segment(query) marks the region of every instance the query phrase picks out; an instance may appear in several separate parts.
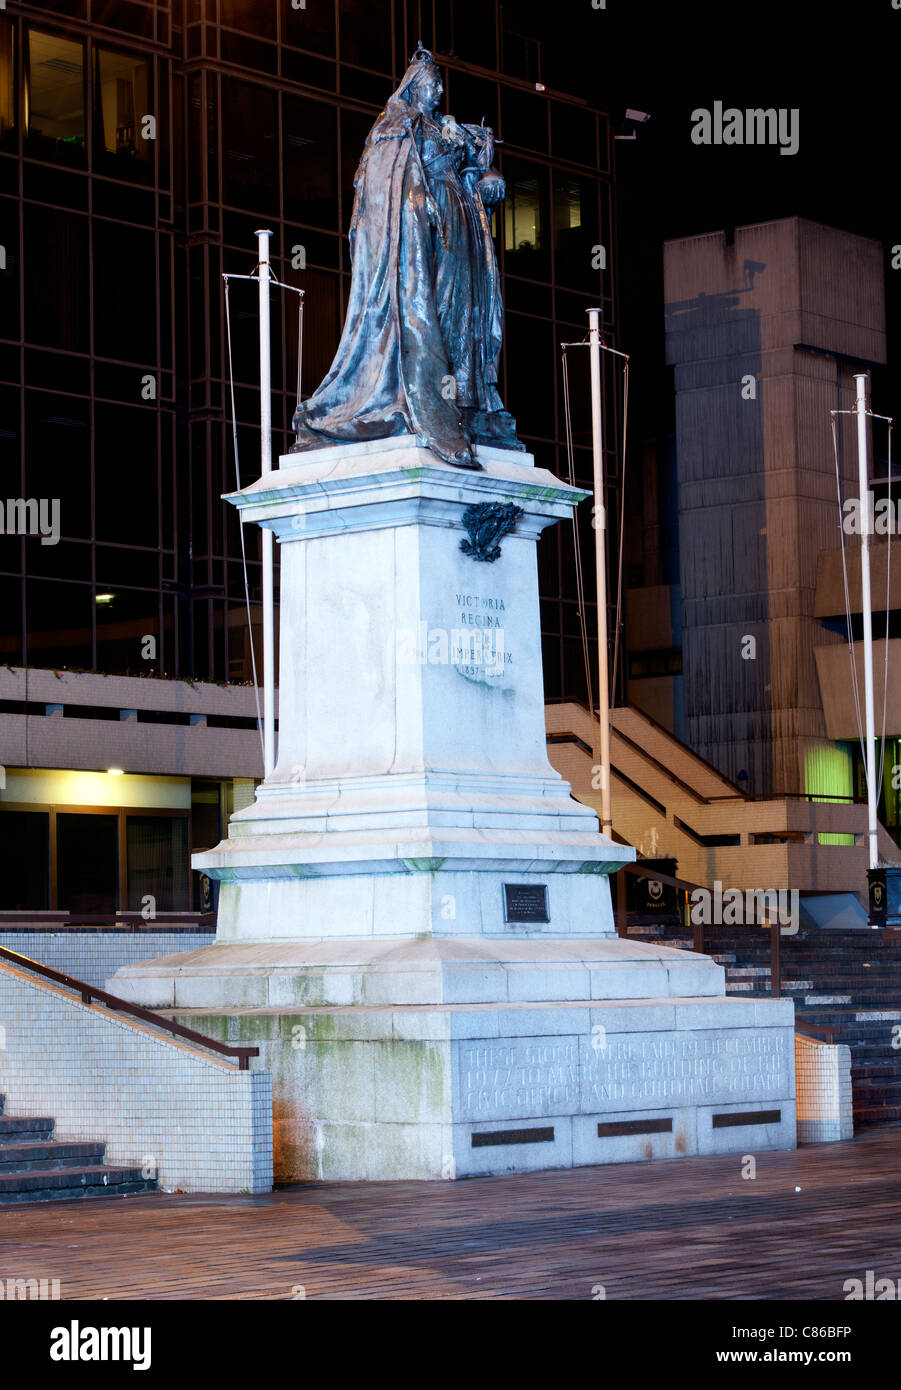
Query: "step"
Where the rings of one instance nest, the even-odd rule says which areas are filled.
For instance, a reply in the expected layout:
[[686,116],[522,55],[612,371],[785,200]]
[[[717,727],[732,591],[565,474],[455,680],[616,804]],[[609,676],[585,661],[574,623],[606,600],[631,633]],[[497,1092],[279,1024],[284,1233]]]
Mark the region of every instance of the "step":
[[103,1165],[105,1144],[86,1141],[49,1141],[45,1142],[28,1141],[9,1143],[0,1143],[0,1174],[78,1165],[82,1167]]
[[84,1197],[126,1195],[157,1190],[156,1179],[143,1179],[140,1168],[101,1164],[95,1167],[45,1168],[16,1173],[0,1173],[0,1205],[23,1202],[73,1199]]
[[876,1124],[882,1124],[901,1121],[901,1105],[872,1106],[867,1105],[859,1109],[855,1107],[853,1114],[855,1127],[861,1127]]
[[50,1117],[36,1117],[5,1115],[0,1115],[0,1143],[35,1140],[40,1141],[47,1141],[52,1134],[55,1121]]

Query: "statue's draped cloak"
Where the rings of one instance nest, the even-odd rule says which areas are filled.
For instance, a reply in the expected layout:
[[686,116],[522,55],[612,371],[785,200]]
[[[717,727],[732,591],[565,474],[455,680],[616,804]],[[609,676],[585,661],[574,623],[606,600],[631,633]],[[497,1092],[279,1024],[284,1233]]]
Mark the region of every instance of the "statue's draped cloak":
[[333,364],[317,391],[298,410],[294,423],[299,451],[341,441],[356,442],[411,433],[448,463],[471,458],[460,409],[502,410],[495,383],[502,328],[502,311],[489,218],[479,198],[466,191],[456,166],[461,162],[460,150],[442,138],[440,125],[395,93],[369,134],[355,179],[355,197],[350,237],[353,272],[344,330]]

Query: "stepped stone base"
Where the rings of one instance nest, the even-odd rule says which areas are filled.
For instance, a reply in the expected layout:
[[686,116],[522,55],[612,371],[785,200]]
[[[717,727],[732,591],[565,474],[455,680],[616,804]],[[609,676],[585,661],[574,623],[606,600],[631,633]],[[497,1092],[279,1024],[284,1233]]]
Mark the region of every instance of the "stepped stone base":
[[438,1179],[689,1155],[794,1147],[795,1139],[792,1001],[739,1000],[723,994],[723,969],[706,957],[615,938],[508,941],[448,938],[227,943],[123,969],[115,976],[115,990],[220,1039],[256,1043],[273,1080],[276,1181]]
[[608,878],[636,853],[601,835],[592,809],[578,801],[547,759],[536,544],[542,529],[570,517],[584,494],[511,449],[479,449],[480,472],[447,468],[409,437],[308,452],[231,497],[243,518],[271,528],[281,543],[279,758],[248,807],[233,815],[222,844],[194,855],[193,864],[220,883],[217,943],[201,951],[120,968],[109,988],[218,1036],[253,1041],[272,1077],[277,1179],[436,1179],[533,1170],[645,1157],[791,1146],[794,1142],[792,1005],[726,999],[722,968],[708,959],[616,937]]

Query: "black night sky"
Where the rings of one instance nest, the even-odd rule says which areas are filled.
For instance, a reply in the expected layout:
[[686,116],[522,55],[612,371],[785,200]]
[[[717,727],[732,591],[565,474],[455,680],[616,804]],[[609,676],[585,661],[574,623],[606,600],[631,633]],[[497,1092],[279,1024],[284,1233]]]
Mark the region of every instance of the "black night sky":
[[[619,247],[619,345],[633,354],[633,437],[656,435],[672,429],[672,376],[664,364],[662,246],[666,239],[797,215],[880,240],[885,248],[889,367],[873,373],[873,410],[898,417],[901,401],[894,364],[901,334],[901,270],[891,269],[891,246],[901,243],[901,200],[896,192],[901,109],[901,11],[888,0],[863,0],[856,4],[755,1],[754,5],[701,2],[648,5],[631,0],[607,0],[606,9],[594,10],[589,0],[566,0],[568,39],[562,33],[559,61],[570,65],[575,87],[617,118],[629,107],[651,113],[651,120],[639,127],[637,140],[616,142]],[[799,153],[788,157],[774,148],[697,146],[691,142],[691,112],[720,100],[726,106],[799,108]]]

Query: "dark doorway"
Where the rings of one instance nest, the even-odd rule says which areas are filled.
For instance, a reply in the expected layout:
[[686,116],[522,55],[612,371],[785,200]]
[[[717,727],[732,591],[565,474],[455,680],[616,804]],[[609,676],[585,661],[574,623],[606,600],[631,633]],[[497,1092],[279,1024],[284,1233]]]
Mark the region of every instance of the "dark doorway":
[[113,913],[119,908],[119,870],[118,815],[57,813],[57,870],[59,907],[72,913]]
[[0,879],[0,909],[11,911],[34,910],[47,910],[50,905],[49,813],[29,811],[4,811],[0,821],[0,831],[4,846],[4,867]]
[[190,909],[188,830],[188,817],[150,816],[129,815],[127,821],[127,854],[128,908],[134,910],[152,908],[153,912],[185,911]]

